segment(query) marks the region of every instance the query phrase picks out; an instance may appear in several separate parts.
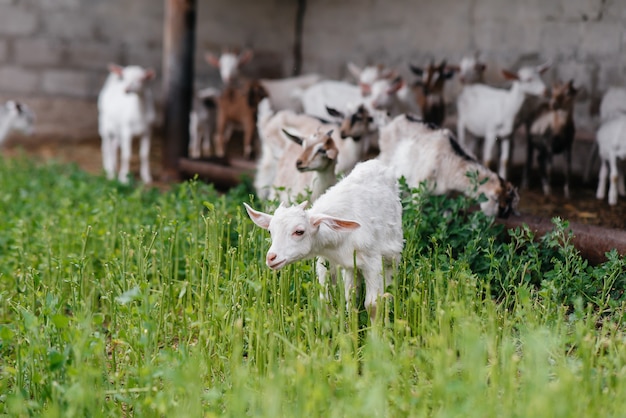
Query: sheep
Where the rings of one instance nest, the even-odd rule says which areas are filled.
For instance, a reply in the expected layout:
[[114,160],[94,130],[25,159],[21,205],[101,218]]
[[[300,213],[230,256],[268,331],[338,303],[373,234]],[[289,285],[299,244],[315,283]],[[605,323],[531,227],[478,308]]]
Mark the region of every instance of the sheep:
[[220,95],[217,100],[217,115],[215,145],[215,153],[217,157],[224,158],[226,153],[226,147],[231,136],[227,129],[233,124],[243,127],[243,141],[244,145],[243,150],[244,158],[251,159],[253,152],[253,142],[256,131],[256,123],[257,107],[259,103],[267,94],[265,90],[259,82],[254,80],[244,82],[241,86],[230,85],[226,86]]
[[[399,263],[403,246],[402,211],[396,179],[391,170],[379,161],[371,160],[358,164],[350,174],[328,190],[307,210],[307,202],[289,207],[281,204],[272,215],[258,211],[244,203],[247,213],[256,225],[270,232],[272,242],[266,256],[266,265],[274,271],[297,261],[317,257],[327,259],[333,272],[337,266],[342,268],[347,309],[351,300],[350,294],[354,286],[355,266],[363,274],[365,285],[365,306],[373,321],[376,316],[376,301],[383,293],[387,285],[391,284],[394,266]],[[326,281],[327,269],[319,263],[317,269],[318,281],[324,288]]]
[[600,200],[604,199],[606,195],[606,185],[607,175],[610,175],[610,179],[608,197],[608,203],[613,206],[617,204],[618,194],[622,196],[626,195],[626,189],[624,185],[624,174],[620,170],[618,166],[618,159],[622,160],[626,159],[626,114],[620,114],[603,122],[597,132],[597,137],[598,151],[601,161],[598,185],[596,193],[596,198]]
[[309,201],[315,201],[323,192],[336,183],[335,169],[339,152],[332,138],[332,130],[325,133],[319,130],[304,138],[284,130],[284,134],[291,140],[278,162],[276,175],[273,186],[270,190],[270,199],[277,199],[283,201],[291,201],[300,195],[310,191]]
[[540,76],[549,66],[546,64],[535,67],[521,67],[516,74],[506,70],[501,71],[505,78],[514,81],[509,89],[500,89],[480,84],[465,85],[457,99],[457,109],[458,113],[457,126],[457,134],[461,145],[466,146],[465,135],[467,130],[473,135],[484,139],[482,160],[486,168],[490,166],[494,146],[497,139],[501,140],[500,162],[498,172],[501,177],[506,178],[511,145],[510,141],[516,126],[516,117],[521,108],[527,95],[541,96],[546,92],[546,88]]
[[421,110],[422,119],[426,122],[442,126],[446,115],[445,111],[444,90],[446,80],[450,79],[454,75],[455,71],[446,65],[446,61],[444,59],[438,66],[432,62],[424,68],[410,65],[411,71],[419,77],[412,87],[415,96]]
[[25,104],[11,100],[9,100],[0,107],[0,144],[2,144],[12,131],[16,131],[28,135],[32,134],[34,128],[35,116],[33,111]]
[[[397,118],[394,130],[402,135],[394,140],[395,146],[388,151],[382,152],[378,158],[394,169],[396,177],[404,177],[409,187],[417,187],[424,181],[428,191],[436,195],[457,191],[474,198],[484,194],[487,200],[480,203],[481,210],[488,216],[507,217],[516,210],[519,198],[516,188],[508,182],[467,154],[448,129],[439,129],[423,122],[401,116]],[[478,173],[474,183],[467,173]],[[402,124],[400,118],[406,119]],[[395,124],[390,125],[393,129]]]
[[285,150],[289,141],[282,130],[286,128],[291,132],[296,132],[297,135],[304,136],[311,134],[319,130],[326,131],[333,130],[332,137],[339,152],[335,174],[348,174],[356,164],[364,158],[367,145],[357,137],[340,136],[338,125],[330,123],[325,123],[309,115],[301,114],[288,110],[283,110],[273,113],[269,99],[263,99],[259,105],[257,120],[257,128],[261,142],[261,155],[257,163],[257,170],[254,181],[255,190],[262,199],[268,198],[270,188],[274,181],[279,161]]
[[215,130],[216,110],[216,101],[220,94],[219,90],[212,87],[208,87],[197,91],[193,97],[192,110],[190,114],[190,137],[188,153],[191,158],[198,158],[210,155],[212,151],[212,134]]
[[133,65],[124,67],[110,63],[108,76],[103,87],[98,96],[99,126],[99,131],[102,141],[102,149],[103,167],[109,180],[114,179],[117,163],[118,149],[120,149],[121,159],[118,180],[123,183],[128,183],[129,164],[132,147],[132,137],[141,136],[140,149],[140,177],[145,184],[152,182],[149,157],[150,147],[151,129],[155,119],[155,112],[153,96],[148,83],[155,78],[154,70]]
[[557,83],[553,85],[550,103],[541,109],[530,128],[530,139],[527,145],[527,158],[524,170],[524,184],[528,184],[528,175],[532,166],[534,149],[537,148],[539,152],[538,156],[544,195],[549,195],[551,191],[550,184],[552,158],[554,154],[564,153],[566,165],[565,174],[564,194],[565,198],[570,198],[569,183],[571,172],[571,151],[575,133],[575,126],[573,117],[574,100],[578,90],[573,86],[573,79],[566,83]]

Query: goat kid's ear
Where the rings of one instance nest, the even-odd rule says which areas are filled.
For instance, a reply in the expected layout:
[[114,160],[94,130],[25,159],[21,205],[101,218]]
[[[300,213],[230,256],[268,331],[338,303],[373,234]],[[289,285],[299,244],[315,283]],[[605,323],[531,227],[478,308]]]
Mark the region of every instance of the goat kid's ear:
[[358,80],[362,71],[362,69],[355,64],[351,62],[347,62],[347,67],[350,73]]
[[282,131],[287,137],[288,138],[298,144],[301,145],[303,144],[303,139],[300,137],[296,135],[292,134],[285,129],[283,127]]
[[123,69],[123,67],[119,65],[112,63],[111,62],[108,66],[108,68],[110,72],[115,74],[120,77],[122,77]]
[[254,54],[252,50],[248,49],[246,49],[239,55],[238,60],[238,65],[242,65],[247,63],[248,62],[252,59]]
[[503,76],[508,80],[519,80],[519,79],[518,75],[508,70],[504,69],[502,71]]
[[205,59],[208,64],[214,67],[219,68],[220,66],[220,59],[213,54],[211,53],[206,53],[205,55]]
[[416,75],[421,77],[421,75],[422,77],[424,72],[423,68],[415,66],[411,64],[409,64],[409,66],[412,72]]
[[348,232],[356,229],[360,227],[359,223],[354,221],[346,220],[341,219],[326,215],[321,214],[319,215],[311,215],[310,220],[311,225],[315,228],[319,228],[320,224],[324,224],[330,228],[335,231],[342,232]]
[[548,62],[545,63],[538,66],[537,67],[537,72],[540,74],[542,74],[547,71],[550,67],[550,63]]
[[272,215],[259,211],[254,210],[254,209],[244,202],[243,203],[248,214],[252,221],[258,226],[262,228],[267,230],[271,221],[273,217]]
[[388,90],[389,95],[390,94],[395,93],[403,87],[404,83],[402,77],[398,76],[393,81],[391,86]]
[[330,116],[340,118],[344,118],[344,114],[336,109],[328,106],[325,106],[327,112]]
[[154,69],[150,68],[145,70],[144,77],[143,76],[144,81],[152,80],[156,77],[156,73]]

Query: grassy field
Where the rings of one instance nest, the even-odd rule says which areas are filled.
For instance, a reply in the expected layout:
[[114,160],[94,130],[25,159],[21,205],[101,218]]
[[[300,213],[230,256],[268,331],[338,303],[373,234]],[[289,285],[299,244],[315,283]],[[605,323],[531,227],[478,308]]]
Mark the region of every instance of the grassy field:
[[263,265],[270,238],[246,217],[242,201],[263,208],[243,185],[222,196],[203,183],[187,182],[167,192],[112,183],[86,174],[72,166],[36,165],[24,158],[0,160],[0,415],[43,417],[245,417],[622,417],[626,410],[626,355],[623,294],[626,283],[626,261],[612,252],[604,265],[589,267],[570,243],[566,223],[555,219],[554,232],[536,241],[527,229],[508,234],[478,212],[467,212],[467,200],[427,197],[418,190],[404,193],[405,250],[393,284],[379,306],[377,322],[370,324],[363,308],[346,312],[340,285],[331,289],[332,300],[320,301],[313,261],[302,262],[275,273]]

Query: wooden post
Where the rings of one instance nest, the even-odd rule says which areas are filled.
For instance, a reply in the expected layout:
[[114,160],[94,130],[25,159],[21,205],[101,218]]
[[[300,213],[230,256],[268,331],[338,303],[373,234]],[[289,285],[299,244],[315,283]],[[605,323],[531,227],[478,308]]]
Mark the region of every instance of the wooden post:
[[180,179],[179,158],[186,156],[189,139],[189,118],[193,91],[196,12],[196,0],[165,0],[163,68],[164,119],[163,170],[162,181]]

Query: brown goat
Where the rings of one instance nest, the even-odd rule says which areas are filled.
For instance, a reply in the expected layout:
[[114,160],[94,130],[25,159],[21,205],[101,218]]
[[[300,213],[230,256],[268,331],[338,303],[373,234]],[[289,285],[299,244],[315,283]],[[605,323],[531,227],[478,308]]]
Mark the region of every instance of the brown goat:
[[267,94],[262,85],[256,80],[243,81],[237,85],[229,85],[225,87],[217,101],[217,115],[215,148],[217,156],[221,158],[225,156],[226,145],[230,139],[230,131],[226,132],[231,124],[239,125],[243,128],[244,144],[244,157],[248,159],[252,159],[253,149],[253,142],[256,132],[256,117],[258,104]]
[[554,154],[564,153],[566,163],[565,174],[564,194],[566,198],[570,198],[569,183],[571,172],[571,151],[575,133],[575,126],[573,118],[573,108],[577,90],[573,85],[573,79],[565,83],[557,83],[553,85],[549,103],[542,106],[537,113],[530,128],[530,134],[527,146],[527,158],[524,170],[524,184],[528,184],[529,171],[532,165],[534,149],[538,149],[538,159],[544,195],[549,195],[551,191],[550,187],[552,158]]
[[446,61],[444,59],[439,65],[435,65],[433,61],[425,68],[418,67],[410,65],[412,72],[420,78],[416,81],[412,88],[418,104],[421,109],[423,120],[428,123],[432,123],[442,127],[445,117],[444,85],[446,80],[451,78],[454,74],[454,69],[446,65]]

